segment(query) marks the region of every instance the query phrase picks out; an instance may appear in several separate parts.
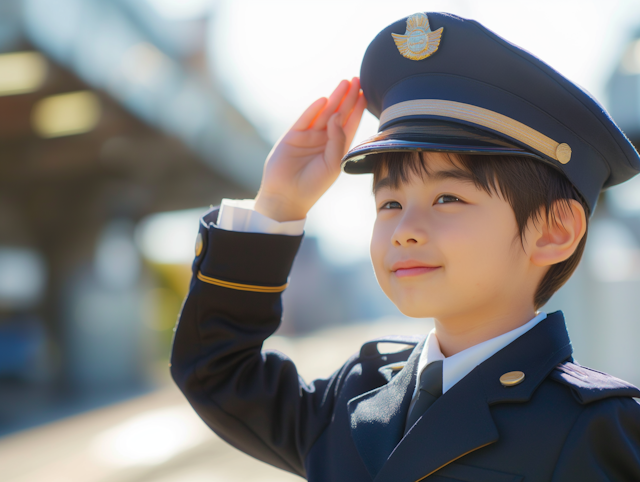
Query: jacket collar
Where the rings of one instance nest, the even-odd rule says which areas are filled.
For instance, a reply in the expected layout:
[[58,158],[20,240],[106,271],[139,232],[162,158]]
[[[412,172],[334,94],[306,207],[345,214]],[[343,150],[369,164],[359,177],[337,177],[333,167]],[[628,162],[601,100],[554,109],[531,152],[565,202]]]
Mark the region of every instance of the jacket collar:
[[385,385],[351,399],[348,404],[351,426],[351,433],[359,453],[371,476],[375,476],[386,462],[391,453],[402,438],[404,430],[406,417],[416,381],[416,375],[419,358],[424,346],[425,337],[416,345],[403,368]]
[[[498,440],[499,434],[490,411],[490,406],[499,403],[526,402],[555,366],[571,357],[572,351],[562,312],[556,312],[481,364],[437,400],[403,438],[404,424],[416,381],[417,362],[424,345],[424,340],[416,346],[403,369],[388,384],[350,400],[348,405],[354,442],[367,468],[376,482],[413,482],[423,478],[466,454]],[[499,381],[500,375],[516,369],[525,373],[525,380],[517,386],[503,387]]]

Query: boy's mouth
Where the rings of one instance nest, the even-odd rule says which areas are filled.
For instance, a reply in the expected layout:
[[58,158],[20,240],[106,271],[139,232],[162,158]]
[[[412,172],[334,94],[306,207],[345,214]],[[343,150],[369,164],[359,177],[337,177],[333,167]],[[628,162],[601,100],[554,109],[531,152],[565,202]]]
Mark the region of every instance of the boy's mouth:
[[424,263],[412,260],[408,260],[406,261],[401,261],[397,262],[393,265],[391,269],[397,277],[405,277],[416,276],[428,273],[440,268],[440,266],[436,266],[428,265]]

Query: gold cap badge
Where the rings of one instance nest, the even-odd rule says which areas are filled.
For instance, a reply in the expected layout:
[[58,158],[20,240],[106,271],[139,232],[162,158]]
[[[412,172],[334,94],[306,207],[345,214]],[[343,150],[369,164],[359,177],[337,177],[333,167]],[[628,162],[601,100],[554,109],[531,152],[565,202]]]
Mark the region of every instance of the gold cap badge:
[[392,36],[399,51],[404,57],[413,60],[421,60],[428,57],[437,51],[441,38],[443,26],[434,32],[431,31],[427,15],[423,13],[416,13],[407,19],[406,33],[403,35],[392,33]]

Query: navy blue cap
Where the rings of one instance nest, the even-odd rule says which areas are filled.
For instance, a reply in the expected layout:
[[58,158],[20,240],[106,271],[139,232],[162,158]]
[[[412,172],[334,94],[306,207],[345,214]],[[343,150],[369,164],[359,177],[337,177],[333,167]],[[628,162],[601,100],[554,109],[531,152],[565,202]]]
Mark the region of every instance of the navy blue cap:
[[526,156],[545,162],[561,170],[582,195],[592,211],[602,189],[624,182],[640,172],[640,158],[636,150],[600,104],[587,92],[529,53],[496,35],[477,22],[444,13],[419,13],[393,23],[377,35],[366,50],[361,69],[360,80],[370,111],[381,120],[378,133],[350,150],[342,161],[343,171],[353,174],[371,172],[373,164],[370,154],[397,151],[433,151]]

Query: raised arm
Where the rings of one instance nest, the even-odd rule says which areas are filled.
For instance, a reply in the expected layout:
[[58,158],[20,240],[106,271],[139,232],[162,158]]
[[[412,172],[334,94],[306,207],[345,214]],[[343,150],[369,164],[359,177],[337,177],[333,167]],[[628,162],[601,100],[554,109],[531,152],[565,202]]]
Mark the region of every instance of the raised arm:
[[[279,327],[282,311],[281,297],[302,236],[293,236],[226,231],[216,227],[217,211],[213,210],[204,216],[200,226],[203,248],[193,263],[193,279],[175,334],[171,363],[172,376],[196,411],[217,434],[241,450],[259,459],[299,475],[305,476],[304,457],[331,418],[335,396],[339,389],[340,371],[328,379],[306,384],[299,376],[292,361],[278,352],[262,351],[262,342]],[[338,176],[340,159],[352,139],[364,108],[364,101],[356,79],[350,83],[344,80],[329,99],[320,99],[310,106],[292,128],[275,146],[266,164],[263,182],[256,204],[256,210],[278,221],[304,218],[308,210]]]

